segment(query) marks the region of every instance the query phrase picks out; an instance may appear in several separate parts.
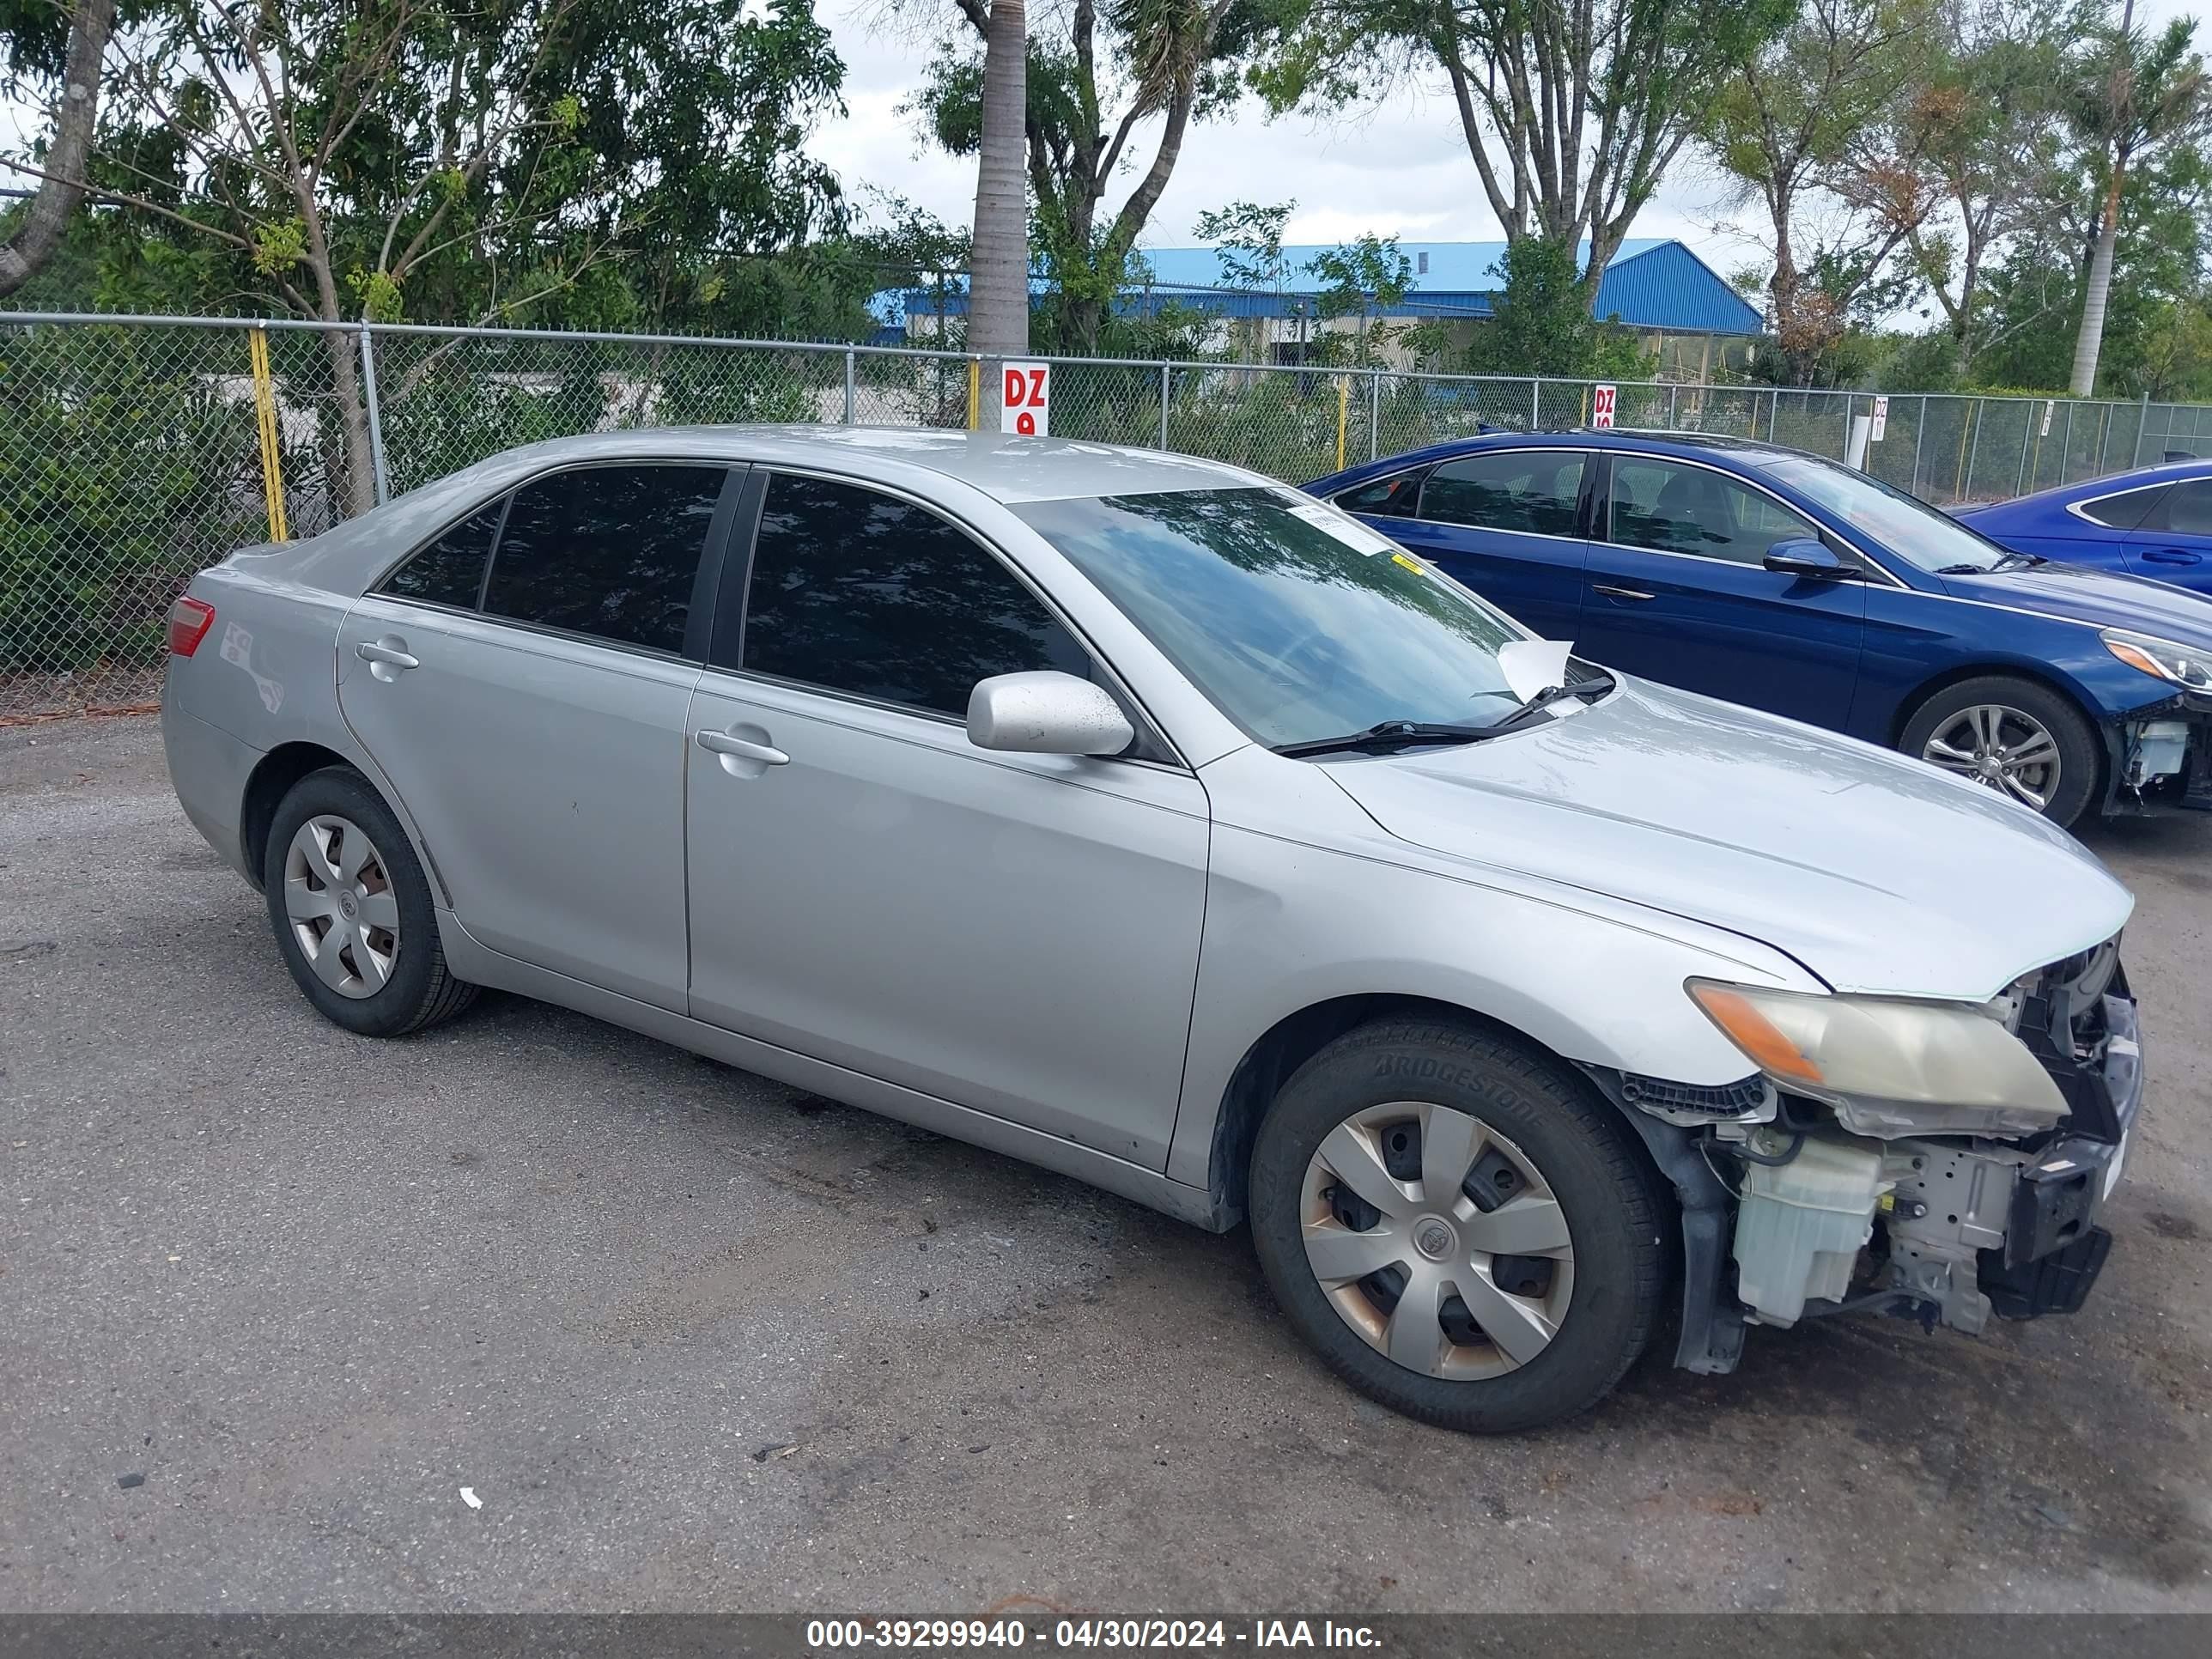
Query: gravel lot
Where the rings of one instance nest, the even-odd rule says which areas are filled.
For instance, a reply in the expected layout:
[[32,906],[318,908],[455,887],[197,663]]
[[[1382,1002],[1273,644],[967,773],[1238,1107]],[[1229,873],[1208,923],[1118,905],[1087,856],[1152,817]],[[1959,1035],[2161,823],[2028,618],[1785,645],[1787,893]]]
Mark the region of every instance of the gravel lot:
[[2212,1609],[2212,821],[2176,818],[2099,829],[2094,842],[2140,896],[2129,969],[2143,999],[2154,1088],[2111,1222],[2118,1243],[2087,1310],[1970,1340],[1883,1320],[1756,1334],[1735,1376],[1695,1380],[1648,1360],[1596,1413],[1541,1437],[1477,1443],[1392,1418],[1328,1381],[1275,1320],[1242,1233],[1213,1238],[1086,1188],[551,1009],[500,997],[428,1037],[379,1045],[316,1018],[280,967],[258,897],[202,844],[170,797],[155,722],[137,719],[0,730],[0,1609],[709,1609],[978,1613],[1017,1596],[1085,1610]]

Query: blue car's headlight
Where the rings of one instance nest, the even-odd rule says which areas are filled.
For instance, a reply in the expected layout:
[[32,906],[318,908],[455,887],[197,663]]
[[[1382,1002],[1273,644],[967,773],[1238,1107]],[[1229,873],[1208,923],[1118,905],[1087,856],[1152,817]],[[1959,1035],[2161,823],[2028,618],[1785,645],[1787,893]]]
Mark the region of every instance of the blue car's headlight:
[[2125,629],[2106,629],[2100,634],[2108,650],[2118,659],[2143,672],[2193,690],[2212,691],[2212,654],[2174,642]]

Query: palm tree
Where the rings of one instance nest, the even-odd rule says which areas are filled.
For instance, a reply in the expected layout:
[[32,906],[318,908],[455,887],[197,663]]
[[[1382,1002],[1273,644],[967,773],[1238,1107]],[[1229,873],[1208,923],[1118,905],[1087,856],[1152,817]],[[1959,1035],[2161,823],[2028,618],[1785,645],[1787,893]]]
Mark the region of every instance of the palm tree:
[[[1029,349],[1030,307],[1026,140],[1026,0],[990,0],[988,20],[976,198],[973,224],[969,330],[969,349],[987,356],[1022,356]],[[984,376],[984,410],[994,425],[1000,390],[994,373]]]
[[2071,100],[2069,119],[2081,137],[2103,155],[2107,168],[2102,215],[2091,257],[2069,385],[2071,393],[2087,398],[2094,392],[2120,222],[2122,195],[2130,161],[2170,142],[2189,138],[2203,130],[2208,110],[2203,60],[2191,49],[2194,20],[2175,19],[2154,40],[2132,31],[2133,0],[2126,0],[2119,28],[2107,33],[2093,61],[2093,71]]

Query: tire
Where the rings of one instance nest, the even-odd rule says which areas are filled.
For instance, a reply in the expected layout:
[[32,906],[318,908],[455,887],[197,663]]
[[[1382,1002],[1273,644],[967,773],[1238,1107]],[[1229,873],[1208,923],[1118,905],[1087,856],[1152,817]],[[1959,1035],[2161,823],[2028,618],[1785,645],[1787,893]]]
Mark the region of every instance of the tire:
[[[1975,781],[2034,808],[2063,828],[2070,828],[2100,796],[2105,758],[2103,746],[2088,719],[2069,698],[2036,682],[2008,675],[1989,675],[1945,687],[1917,706],[1906,722],[1898,746],[1903,752]],[[2055,782],[2039,776],[2034,768],[2015,777],[2016,757],[2033,740],[2036,728],[2047,736],[2058,763]],[[1991,775],[1983,762],[2008,750],[2015,759],[1998,762],[2005,777]],[[1995,744],[1989,743],[1988,714],[1987,710],[2001,718]],[[1939,738],[1953,759],[1930,746]]]
[[[1508,1038],[1468,1025],[1415,1019],[1381,1023],[1347,1033],[1307,1061],[1283,1087],[1259,1128],[1251,1160],[1249,1212],[1256,1254],[1279,1307],[1328,1367],[1355,1389],[1396,1411],[1443,1428],[1482,1434],[1522,1431],[1569,1418],[1601,1401],[1644,1350],[1660,1313],[1668,1257],[1656,1191],[1611,1109],[1559,1064]],[[1396,1218],[1345,1190],[1335,1166],[1379,1158],[1420,1172],[1432,1151],[1447,1178],[1464,1149],[1471,1171],[1441,1206],[1426,1205],[1426,1181],[1400,1184]],[[1392,1303],[1387,1275],[1347,1276],[1385,1257],[1405,1279]],[[1457,1296],[1470,1277],[1478,1283],[1480,1309]],[[1356,1178],[1372,1188],[1376,1169],[1365,1167]],[[1393,1136],[1415,1131],[1412,1153]],[[1564,1222],[1564,1255],[1550,1230]],[[1425,1361],[1419,1370],[1387,1349]]]
[[[264,886],[273,929],[287,967],[307,999],[331,1022],[359,1035],[384,1037],[415,1033],[456,1015],[474,1001],[477,988],[454,977],[447,966],[428,884],[404,829],[373,787],[349,768],[331,767],[310,774],[295,784],[276,809],[264,854]],[[331,943],[311,953],[302,933]]]

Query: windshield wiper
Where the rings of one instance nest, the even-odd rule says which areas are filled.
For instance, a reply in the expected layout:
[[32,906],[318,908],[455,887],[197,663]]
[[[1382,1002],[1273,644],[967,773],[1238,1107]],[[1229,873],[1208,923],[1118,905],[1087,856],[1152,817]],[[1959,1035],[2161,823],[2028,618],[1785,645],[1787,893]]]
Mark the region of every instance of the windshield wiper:
[[1494,735],[1495,726],[1401,720],[1384,720],[1355,733],[1274,745],[1272,752],[1289,757],[1300,757],[1350,750],[1381,753],[1418,744],[1470,743]]
[[1611,675],[1601,673],[1546,688],[1494,722],[1479,725],[1386,720],[1354,733],[1274,745],[1272,752],[1288,757],[1303,757],[1347,750],[1386,753],[1413,746],[1468,744],[1507,733],[1530,724],[1553,703],[1569,697],[1594,696],[1610,689],[1613,682]]
[[2016,550],[2008,550],[1993,568],[2000,569],[2031,568],[2051,562],[2045,556]]
[[1601,671],[1597,674],[1568,681],[1540,690],[1525,702],[1483,729],[1489,734],[1497,734],[1515,730],[1531,723],[1534,717],[1557,702],[1571,697],[1595,696],[1612,688],[1613,677]]
[[2000,568],[1998,563],[1986,566],[1966,563],[1955,563],[1935,568],[1932,574],[1942,575],[1959,575],[1988,574],[1993,569]]

